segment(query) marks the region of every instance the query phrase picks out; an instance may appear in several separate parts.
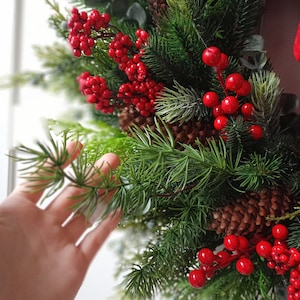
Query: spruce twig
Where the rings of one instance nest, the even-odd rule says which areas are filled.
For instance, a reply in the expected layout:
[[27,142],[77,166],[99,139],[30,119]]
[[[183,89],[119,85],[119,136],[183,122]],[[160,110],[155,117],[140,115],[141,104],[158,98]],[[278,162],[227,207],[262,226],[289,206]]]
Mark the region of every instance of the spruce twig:
[[[115,190],[119,186],[117,173],[110,170],[106,177],[100,172],[101,166],[97,168],[93,167],[96,160],[101,156],[101,152],[90,156],[88,152],[82,151],[76,160],[70,164],[69,168],[65,169],[63,167],[70,158],[72,154],[67,152],[67,144],[70,140],[70,136],[69,131],[63,131],[60,137],[60,140],[49,132],[49,143],[37,142],[37,149],[24,146],[24,144],[16,147],[18,155],[12,158],[26,165],[21,170],[21,178],[29,182],[32,190],[37,191],[46,189],[45,193],[42,198],[41,202],[57,193],[63,186],[66,183],[79,188],[82,188],[82,192],[74,198],[78,200],[74,205],[70,204],[70,208],[89,216],[94,212],[98,204],[109,191]],[[98,194],[97,190],[104,190],[103,194]]]
[[174,83],[173,89],[165,88],[161,94],[157,97],[156,108],[156,114],[162,118],[166,123],[171,123],[179,121],[179,124],[181,124],[195,118],[200,120],[208,116],[209,113],[207,108],[203,105],[200,97],[196,91],[192,88],[186,88],[182,86],[176,81]]
[[262,70],[252,73],[249,79],[251,83],[253,88],[251,94],[251,101],[255,108],[254,117],[260,124],[264,124],[265,129],[269,132],[274,134],[278,131],[279,127],[279,123],[278,123],[280,111],[278,104],[280,100],[280,96],[282,91],[280,87],[280,80],[278,76],[273,71]]

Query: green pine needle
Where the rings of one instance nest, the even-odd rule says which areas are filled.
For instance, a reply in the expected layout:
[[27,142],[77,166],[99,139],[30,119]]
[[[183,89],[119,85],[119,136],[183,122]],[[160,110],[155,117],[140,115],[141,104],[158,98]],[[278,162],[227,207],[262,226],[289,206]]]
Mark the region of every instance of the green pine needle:
[[276,156],[262,155],[254,153],[250,155],[249,159],[239,166],[236,170],[236,181],[239,182],[240,187],[244,188],[246,190],[258,190],[265,186],[277,186],[281,182],[281,178],[285,176],[287,171],[286,166],[283,159],[281,155]]
[[196,91],[192,88],[185,88],[175,81],[172,89],[166,87],[161,94],[156,100],[156,114],[162,118],[166,123],[170,123],[179,122],[180,125],[185,122],[187,122],[194,118],[201,119],[208,116],[209,112],[207,108],[203,105],[200,97]]
[[[94,163],[104,154],[101,149],[93,148],[91,155],[87,149],[83,149],[75,161],[71,163],[67,169],[62,168],[69,161],[72,154],[67,152],[67,145],[69,141],[79,141],[79,134],[74,139],[74,133],[69,130],[63,130],[59,135],[55,135],[50,131],[48,137],[50,143],[37,142],[35,149],[21,145],[16,148],[17,155],[12,158],[26,166],[20,169],[21,174],[21,178],[29,182],[30,186],[33,191],[45,191],[43,196],[41,202],[57,193],[66,183],[83,189],[81,193],[74,198],[78,200],[75,205],[70,204],[69,208],[79,212],[84,213],[88,216],[92,215],[96,208],[98,203],[102,201],[108,192],[114,190],[119,186],[117,170],[115,171],[110,170],[105,177],[100,171],[101,165],[98,169],[93,167]],[[99,189],[104,191],[102,195],[97,194]],[[96,182],[95,178],[100,178]]]
[[282,91],[280,87],[280,80],[276,73],[272,71],[262,70],[257,72],[252,73],[249,79],[252,85],[251,97],[251,101],[255,108],[254,116],[257,121],[265,126],[269,131],[275,133],[279,125],[277,120],[279,119],[280,110],[278,109],[278,105],[280,97]]

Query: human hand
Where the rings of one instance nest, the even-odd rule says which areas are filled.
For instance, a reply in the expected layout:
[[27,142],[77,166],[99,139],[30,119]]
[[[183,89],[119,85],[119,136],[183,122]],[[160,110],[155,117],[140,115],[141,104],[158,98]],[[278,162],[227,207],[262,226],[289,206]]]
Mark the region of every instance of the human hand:
[[[36,205],[42,195],[42,191],[30,191],[31,187],[29,182],[25,182],[13,191],[0,205],[0,299],[15,300],[70,300],[74,299],[82,283],[88,268],[95,255],[108,236],[116,228],[122,214],[118,211],[108,216],[92,231],[86,237],[78,246],[74,244],[90,224],[84,215],[77,215],[65,226],[61,226],[71,213],[67,209],[71,203],[70,197],[77,195],[83,190],[72,186],[65,187],[61,193],[57,195],[52,203],[43,210]],[[96,164],[101,167],[101,171],[105,176],[110,168],[115,169],[119,164],[119,159],[117,155],[110,153],[104,155]],[[68,149],[72,160],[76,159],[82,147],[77,143],[70,143]],[[109,199],[113,193],[108,193]]]

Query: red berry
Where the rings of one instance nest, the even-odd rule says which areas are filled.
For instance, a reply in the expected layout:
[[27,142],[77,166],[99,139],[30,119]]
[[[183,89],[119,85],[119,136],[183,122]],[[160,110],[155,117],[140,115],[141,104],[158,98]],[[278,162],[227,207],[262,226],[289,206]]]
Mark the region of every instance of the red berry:
[[222,110],[227,114],[232,114],[236,113],[239,107],[239,103],[237,98],[233,96],[228,96],[224,98],[221,103]]
[[221,51],[216,47],[212,46],[205,49],[202,54],[202,61],[208,66],[214,67],[217,66],[221,58]]
[[295,287],[294,289],[293,285],[288,285],[287,288],[287,292],[290,293],[294,293],[295,291]]
[[110,15],[106,13],[103,13],[102,16],[104,23],[107,24],[110,22]]
[[292,259],[297,263],[299,264],[300,260],[300,252],[295,248],[290,248],[289,251],[291,255],[291,259]]
[[201,264],[210,266],[211,264],[212,266],[215,260],[215,256],[212,250],[208,248],[202,248],[198,253],[198,259]]
[[256,251],[258,255],[262,257],[267,258],[271,257],[272,247],[271,243],[270,243],[267,241],[261,241],[256,244]]
[[220,250],[222,251],[219,251],[216,255],[216,260],[219,266],[220,265],[222,267],[226,267],[230,265],[231,259],[231,255],[226,251]]
[[300,274],[299,273],[296,269],[292,269],[290,272],[290,278],[298,278]]
[[250,135],[254,138],[253,139],[257,140],[261,139],[264,133],[263,128],[261,126],[257,125],[252,125],[249,127],[249,131]]
[[195,288],[201,288],[205,285],[206,281],[206,276],[204,271],[196,269],[197,270],[192,270],[189,274],[188,279],[190,284]]
[[242,75],[238,73],[232,73],[226,77],[225,84],[226,88],[231,91],[236,91],[241,88],[242,88],[244,81],[244,79]]
[[284,264],[287,264],[289,260],[289,256],[285,254],[281,254],[279,258],[280,262]]
[[267,264],[268,268],[273,269],[275,269],[276,263],[275,262],[271,260],[272,261],[268,261]]
[[223,115],[216,117],[214,121],[214,126],[216,130],[220,131],[226,127],[228,122],[228,118],[225,116],[221,116]]
[[221,105],[216,105],[218,106],[214,106],[212,112],[213,115],[216,119],[216,117],[225,115],[224,111],[222,109]]
[[249,103],[244,103],[241,107],[241,111],[244,116],[248,117],[252,115],[254,110],[254,108],[253,104]]
[[227,250],[231,251],[235,251],[239,249],[240,243],[239,245],[239,240],[238,236],[236,236],[232,234],[225,236],[224,241],[224,246]]
[[273,243],[275,245],[280,245],[286,248],[287,249],[288,249],[288,245],[286,241],[284,240],[275,239]]
[[238,236],[239,242],[239,248],[238,250],[242,252],[246,251],[249,247],[249,242],[247,238],[243,236]]
[[226,54],[222,53],[221,52],[221,57],[217,66],[218,70],[221,71],[227,68],[227,67],[229,63],[228,56]]
[[218,105],[219,103],[219,98],[217,94],[218,93],[212,92],[214,91],[210,91],[204,94],[202,99],[203,103],[206,107],[212,108]]
[[249,258],[245,258],[245,257],[237,260],[236,264],[236,268],[239,273],[243,275],[250,275],[254,270],[254,266],[252,262]]
[[300,288],[300,279],[299,278],[294,280],[293,279],[292,285],[296,288],[294,289],[299,290]]
[[236,91],[237,95],[242,96],[247,96],[251,91],[252,87],[249,81],[245,80],[244,80],[242,85],[241,88],[237,89]]
[[274,238],[282,241],[286,240],[288,237],[288,229],[285,225],[281,224],[277,224],[273,226],[272,230],[272,234]]
[[206,279],[210,280],[211,279],[214,277],[215,273],[214,267],[210,267],[212,268],[206,270],[205,275],[206,273]]

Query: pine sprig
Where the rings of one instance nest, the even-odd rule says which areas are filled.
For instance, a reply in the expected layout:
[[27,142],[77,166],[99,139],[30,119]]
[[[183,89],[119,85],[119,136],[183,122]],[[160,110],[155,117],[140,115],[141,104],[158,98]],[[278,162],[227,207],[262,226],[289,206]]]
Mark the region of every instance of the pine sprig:
[[280,112],[278,104],[280,100],[280,96],[282,91],[280,87],[280,79],[275,72],[265,70],[261,70],[252,74],[249,79],[252,85],[251,100],[255,107],[254,115],[260,124],[264,124],[266,130],[273,134],[277,131],[279,127],[278,119]]
[[59,3],[55,1],[45,0],[47,5],[49,6],[53,13],[48,19],[49,24],[57,33],[59,35],[64,38],[66,38],[68,34],[67,24],[67,20],[68,16],[63,14],[61,11],[61,9]]
[[231,167],[239,165],[235,161],[240,155],[234,156],[228,155],[225,143],[221,141],[218,144],[215,140],[209,141],[209,147],[206,147],[199,143],[199,149],[195,149],[191,146],[183,145],[183,151],[176,149],[173,137],[169,134],[169,136],[157,134],[149,128],[145,128],[144,131],[137,128],[133,131],[135,136],[133,147],[135,150],[123,166],[123,172],[128,175],[126,179],[128,183],[124,182],[124,186],[119,191],[120,195],[117,201],[124,211],[130,211],[133,215],[139,212],[149,204],[150,199],[151,208],[156,208],[166,201],[166,205],[171,207],[175,200],[180,198],[185,193],[195,193],[194,196],[203,194],[212,195],[218,187],[228,184],[234,172]]
[[299,216],[295,218],[294,218],[290,224],[289,227],[289,234],[288,243],[290,247],[294,247],[298,249],[300,249],[300,221]]
[[208,141],[208,148],[199,142],[197,149],[187,145],[183,145],[183,150],[177,150],[172,136],[160,135],[149,128],[144,128],[144,132],[137,128],[133,131],[135,136],[133,147],[135,151],[123,165],[123,172],[127,174],[126,181],[120,190],[120,194],[116,203],[122,207],[124,211],[130,211],[133,215],[139,214],[150,204],[150,209],[156,209],[162,205],[172,207],[175,202],[186,193],[190,193],[192,203],[193,193],[200,195],[206,194],[209,200],[205,205],[211,206],[215,193],[231,189],[241,192],[259,190],[264,187],[282,184],[282,180],[288,171],[288,166],[280,154],[275,155],[253,153],[245,155],[244,151],[240,146],[233,152],[222,139]]
[[[133,267],[132,271],[125,276],[126,290],[126,294],[130,296],[129,299],[151,299],[157,291],[161,292],[169,288],[170,284],[175,282],[186,276],[187,270],[186,266],[193,259],[194,253],[193,249],[198,246],[197,244],[201,230],[196,225],[198,212],[196,208],[188,210],[193,212],[191,215],[184,207],[181,212],[178,208],[178,215],[170,220],[169,224],[161,227],[158,240],[151,241],[141,256],[137,255],[138,263]],[[141,290],[141,284],[147,288]],[[192,219],[193,214],[195,218]]]
[[236,179],[239,183],[241,187],[247,190],[258,190],[265,186],[277,186],[285,175],[287,171],[286,166],[283,159],[281,155],[270,157],[268,154],[262,155],[254,153],[250,155],[249,159],[239,166],[236,171]]
[[260,13],[259,8],[259,0],[247,0],[239,1],[241,0],[230,1],[230,6],[229,10],[233,15],[231,16],[234,21],[230,25],[229,18],[225,24],[228,26],[224,31],[223,42],[227,41],[228,43],[229,53],[239,54],[244,46],[246,39],[254,33],[258,22]]
[[69,140],[77,140],[81,141],[84,145],[90,159],[99,158],[99,155],[102,155],[108,152],[113,152],[117,154],[122,160],[127,158],[130,154],[132,150],[131,139],[124,135],[120,130],[109,125],[99,120],[89,122],[83,125],[79,122],[72,121],[54,120],[49,119],[47,124],[49,129],[54,132],[58,136],[65,131],[67,131]]
[[199,119],[203,119],[209,115],[208,109],[203,105],[200,97],[196,91],[192,88],[186,88],[181,85],[175,81],[172,89],[165,88],[162,93],[158,96],[156,104],[156,114],[159,116],[167,123],[179,122],[180,125],[184,122],[187,122],[194,118]]
[[[114,190],[119,186],[117,173],[109,170],[108,175],[104,176],[100,171],[101,167],[96,168],[92,166],[101,155],[101,151],[91,156],[88,152],[83,150],[75,161],[70,164],[69,168],[65,169],[63,168],[73,155],[67,151],[67,143],[72,140],[69,131],[63,131],[59,137],[49,133],[49,143],[37,142],[36,148],[32,148],[21,145],[16,148],[18,155],[13,159],[27,166],[20,170],[22,178],[31,184],[30,186],[33,191],[39,191],[46,190],[40,202],[42,202],[56,194],[66,183],[83,189],[81,193],[71,199],[81,200],[72,205],[70,203],[70,208],[78,212],[83,213],[87,216],[91,216],[95,210],[98,203],[102,201],[108,192]],[[102,195],[97,194],[99,190],[103,191]]]

